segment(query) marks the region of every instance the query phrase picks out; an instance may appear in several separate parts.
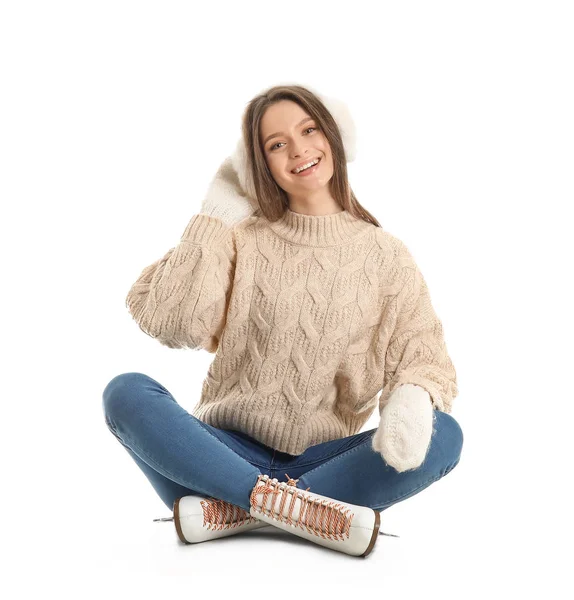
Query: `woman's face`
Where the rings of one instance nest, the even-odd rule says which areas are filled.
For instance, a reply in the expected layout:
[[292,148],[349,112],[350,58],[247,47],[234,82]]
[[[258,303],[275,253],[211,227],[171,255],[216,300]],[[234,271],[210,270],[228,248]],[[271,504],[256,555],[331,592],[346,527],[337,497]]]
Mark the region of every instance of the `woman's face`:
[[[296,103],[289,100],[282,100],[268,107],[261,120],[260,129],[260,139],[269,169],[277,184],[292,198],[302,199],[321,196],[328,189],[327,185],[333,174],[333,160],[329,144],[323,133],[318,127],[318,123],[313,119]],[[320,160],[317,165],[298,174],[292,171],[297,167],[310,162],[316,159]]]

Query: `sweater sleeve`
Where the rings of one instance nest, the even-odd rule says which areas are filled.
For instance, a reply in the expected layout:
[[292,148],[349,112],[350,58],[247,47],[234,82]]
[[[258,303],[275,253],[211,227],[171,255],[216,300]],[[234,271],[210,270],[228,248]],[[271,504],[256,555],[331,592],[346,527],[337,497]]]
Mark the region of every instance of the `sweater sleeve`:
[[379,407],[382,409],[395,389],[402,384],[411,383],[424,388],[430,395],[434,408],[448,413],[452,412],[452,403],[458,392],[455,369],[448,354],[443,334],[443,327],[433,308],[425,279],[405,245],[400,241],[399,246],[398,262],[400,283],[396,301],[395,320],[386,352],[383,391],[379,399]]
[[225,325],[226,315],[235,268],[236,257],[233,230],[216,217],[200,213],[193,216],[186,228],[178,245],[167,252],[163,257],[144,269],[130,289],[125,302],[129,311],[141,330],[167,347],[174,348],[204,349],[212,353],[216,351]]

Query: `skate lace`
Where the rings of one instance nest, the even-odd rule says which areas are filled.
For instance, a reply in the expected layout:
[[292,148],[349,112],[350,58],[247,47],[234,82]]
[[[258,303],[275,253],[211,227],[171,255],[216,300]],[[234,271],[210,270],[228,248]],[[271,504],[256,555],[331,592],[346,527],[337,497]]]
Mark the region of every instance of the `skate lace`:
[[[251,505],[255,511],[269,516],[274,519],[305,530],[310,533],[324,539],[341,540],[350,536],[350,529],[353,516],[351,509],[343,504],[325,499],[321,499],[305,494],[310,488],[306,490],[297,490],[296,485],[299,479],[292,479],[286,474],[288,482],[279,482],[275,479],[271,479],[266,475],[260,475],[251,493],[250,500]],[[291,516],[298,498],[301,503],[299,515],[296,520]],[[260,507],[256,499],[257,494],[263,494],[263,500]],[[284,513],[285,504],[290,501],[287,517]],[[267,500],[272,497],[271,507],[267,509]]]
[[250,515],[247,511],[240,507],[216,498],[207,498],[200,501],[203,511],[203,526],[210,530],[233,529],[259,520]]

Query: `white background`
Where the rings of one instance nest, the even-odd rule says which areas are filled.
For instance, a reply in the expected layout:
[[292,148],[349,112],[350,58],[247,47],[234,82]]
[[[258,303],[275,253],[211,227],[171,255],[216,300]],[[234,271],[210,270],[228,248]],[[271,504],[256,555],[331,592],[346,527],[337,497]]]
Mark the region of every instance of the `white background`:
[[[390,598],[500,598],[531,593],[553,598],[572,597],[571,439],[573,410],[572,220],[574,149],[574,22],[571,3],[546,1],[282,3],[100,2],[3,2],[0,9],[0,170],[3,344],[2,377],[2,546],[9,555],[1,585],[18,584],[7,598],[52,593],[62,597],[192,597],[227,594],[370,596]],[[349,166],[350,182],[360,202],[392,233],[407,243],[425,276],[458,374],[459,394],[452,409],[465,434],[461,463],[442,480],[382,513],[381,529],[401,538],[380,536],[374,552],[364,560],[295,541],[291,535],[240,536],[184,547],[178,543],[172,523],[152,523],[153,518],[171,515],[137,466],[104,425],[101,393],[110,379],[121,372],[141,371],[162,382],[188,411],[195,405],[212,354],[166,348],[140,331],[124,305],[126,293],[142,269],[177,244],[219,164],[236,147],[243,107],[260,90],[285,81],[307,85],[346,102],[358,128],[358,154]],[[377,427],[375,413],[363,429]]]

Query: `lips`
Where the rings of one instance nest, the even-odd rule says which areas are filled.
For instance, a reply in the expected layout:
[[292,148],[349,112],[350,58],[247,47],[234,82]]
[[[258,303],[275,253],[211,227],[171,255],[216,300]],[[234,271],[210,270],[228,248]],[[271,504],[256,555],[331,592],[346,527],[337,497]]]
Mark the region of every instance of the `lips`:
[[320,161],[317,163],[318,165],[321,160],[321,157],[316,157],[309,159],[306,161],[302,163],[301,163],[292,169],[291,172],[292,174],[296,174],[294,171],[298,168],[312,161],[316,160]]

